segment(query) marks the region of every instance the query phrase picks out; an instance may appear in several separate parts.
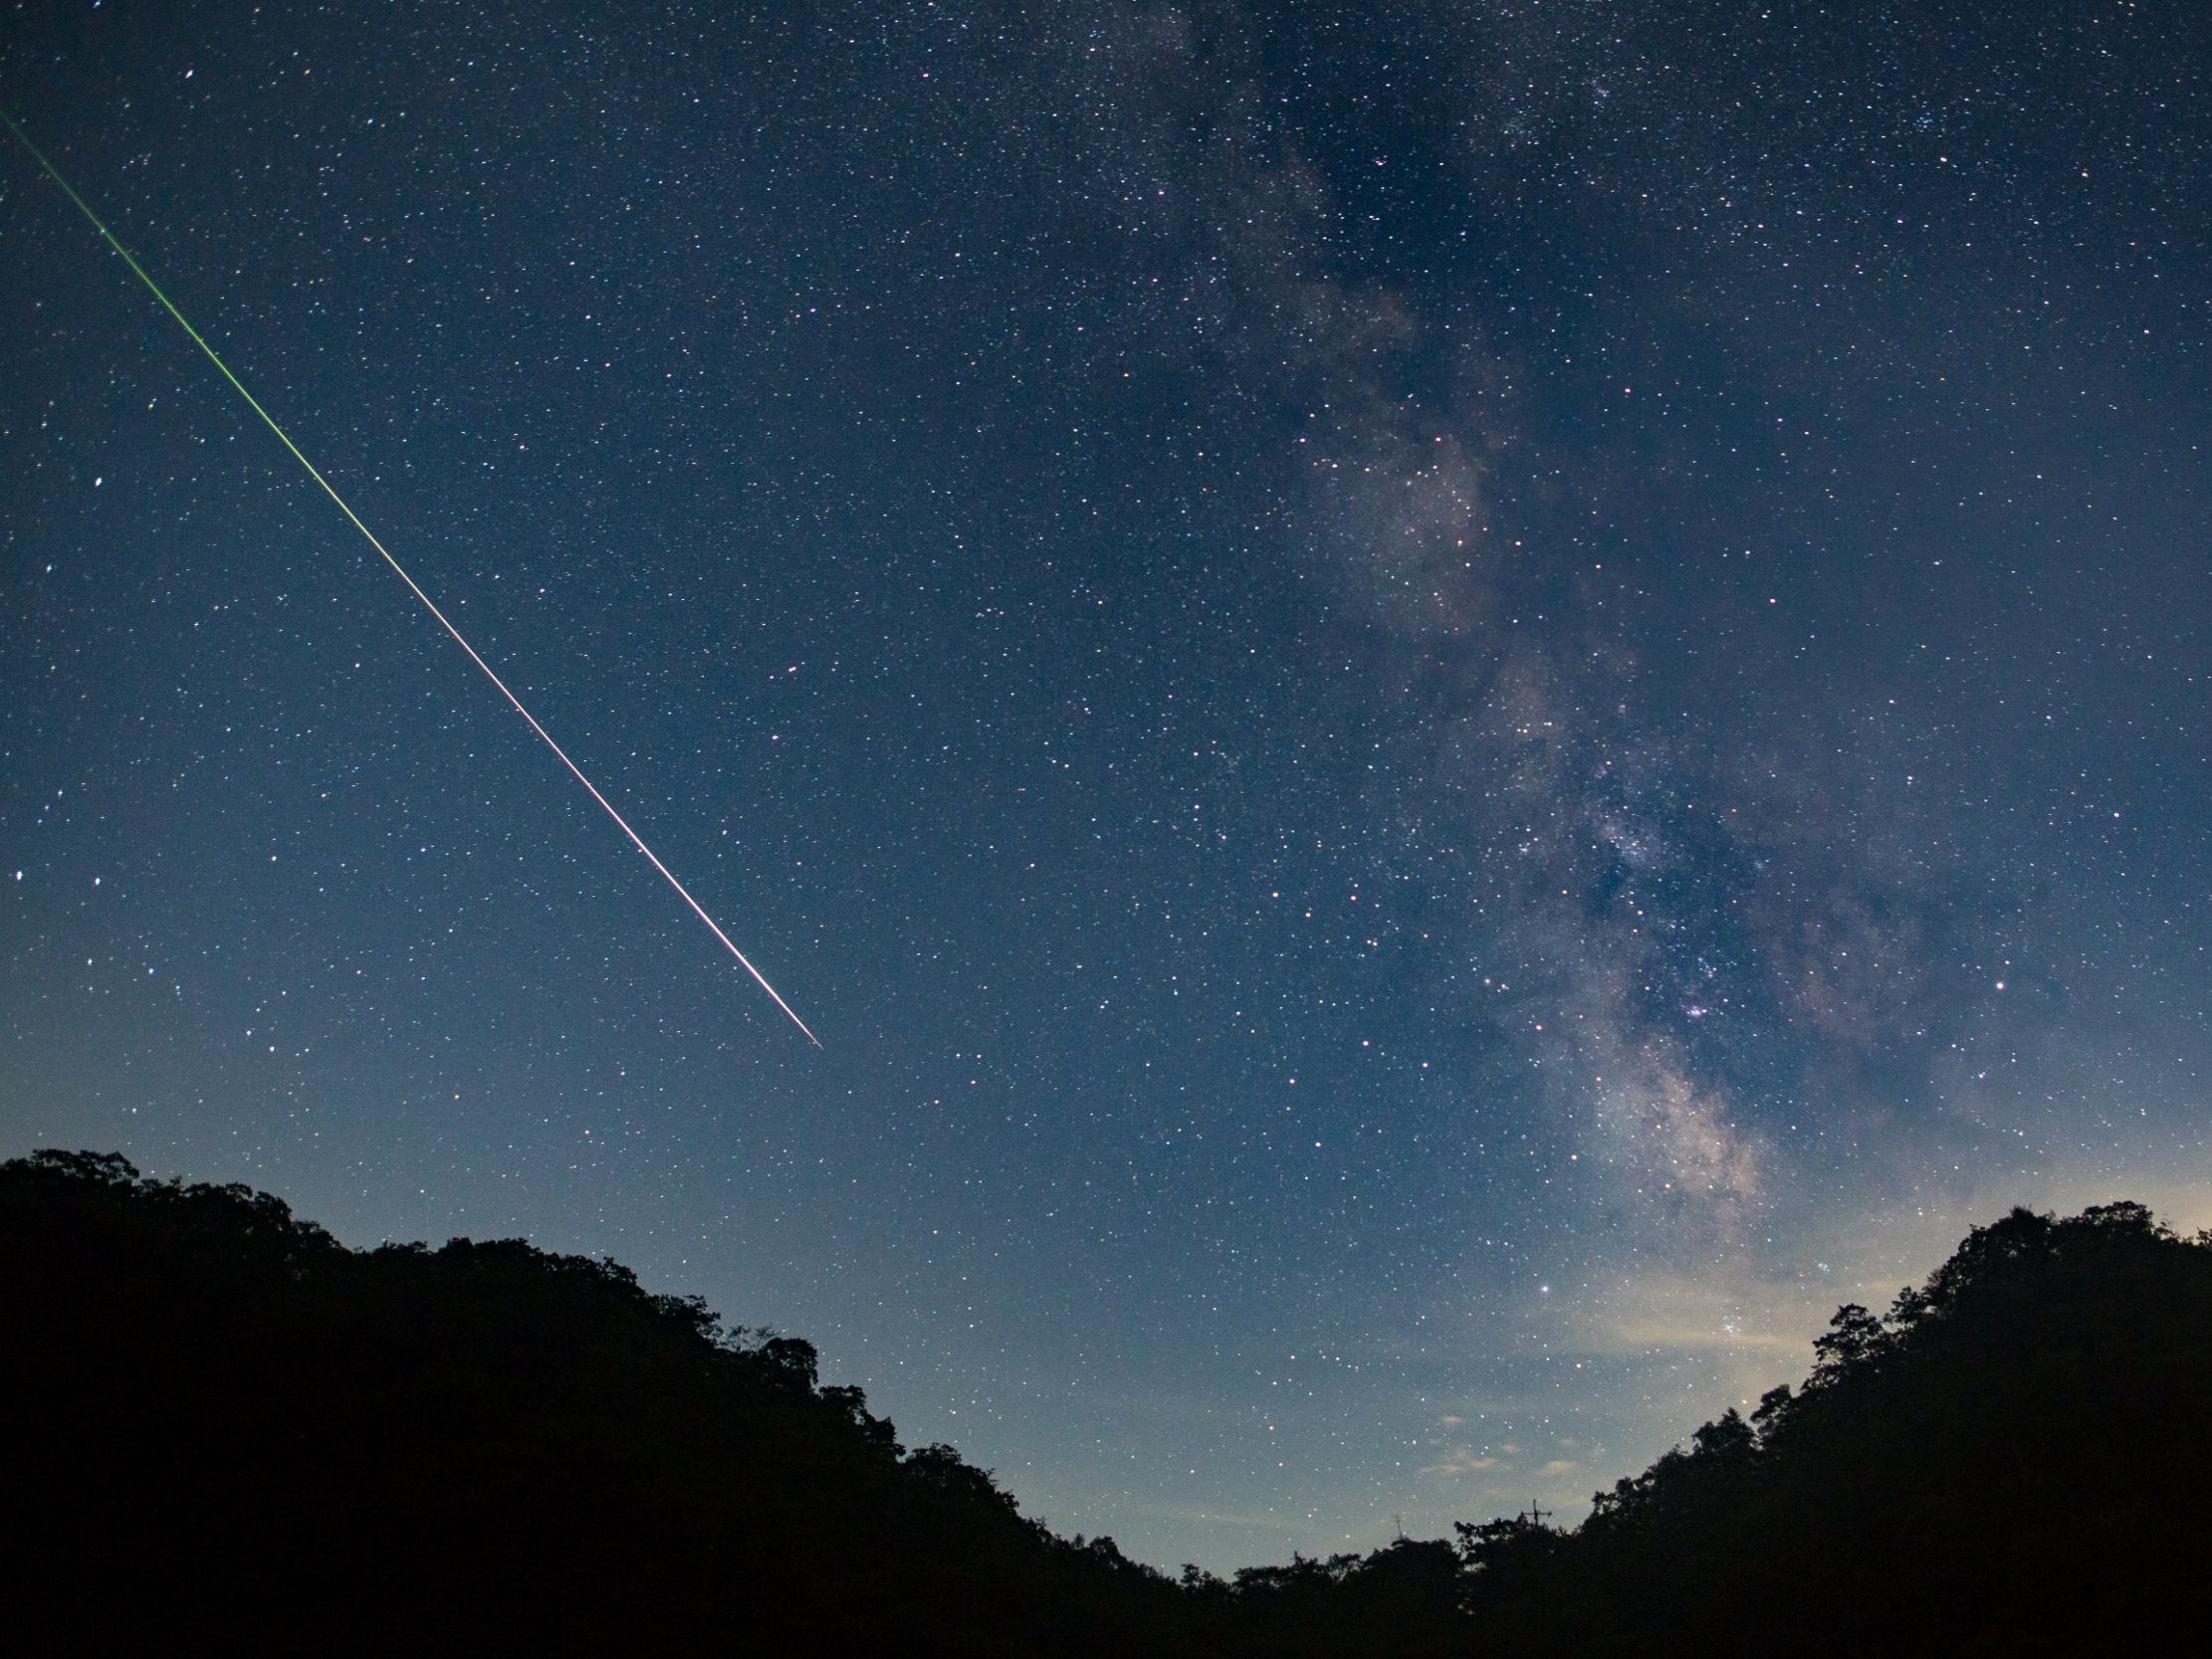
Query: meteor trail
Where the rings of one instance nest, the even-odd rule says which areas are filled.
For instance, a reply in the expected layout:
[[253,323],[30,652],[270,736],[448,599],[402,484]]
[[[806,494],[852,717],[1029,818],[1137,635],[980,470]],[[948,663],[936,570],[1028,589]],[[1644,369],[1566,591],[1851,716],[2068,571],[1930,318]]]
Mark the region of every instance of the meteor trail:
[[817,1049],[823,1046],[797,1014],[722,929],[383,544],[158,286],[100,217],[9,114],[0,109],[0,121],[64,193],[343,515],[513,708],[735,959]]

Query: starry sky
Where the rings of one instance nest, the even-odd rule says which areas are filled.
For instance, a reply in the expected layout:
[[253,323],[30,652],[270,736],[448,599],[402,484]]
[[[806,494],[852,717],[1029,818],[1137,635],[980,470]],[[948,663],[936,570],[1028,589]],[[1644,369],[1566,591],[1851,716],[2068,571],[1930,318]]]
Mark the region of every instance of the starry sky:
[[2212,658],[2212,14],[2178,0],[1153,4],[310,6],[25,0],[0,19],[0,97],[400,558],[823,1039],[815,1051],[741,972],[22,153],[0,172],[0,1148],[117,1147],[151,1172],[266,1186],[348,1240],[528,1235],[810,1341],[916,1443],[951,1440],[1054,1527],[1221,1570],[1544,1505],[1565,1517],[1721,1409],[1801,1371],[1838,1302],[1882,1301],[2003,1209],[2138,1197],[2181,1226],[2211,1223],[2207,702]]

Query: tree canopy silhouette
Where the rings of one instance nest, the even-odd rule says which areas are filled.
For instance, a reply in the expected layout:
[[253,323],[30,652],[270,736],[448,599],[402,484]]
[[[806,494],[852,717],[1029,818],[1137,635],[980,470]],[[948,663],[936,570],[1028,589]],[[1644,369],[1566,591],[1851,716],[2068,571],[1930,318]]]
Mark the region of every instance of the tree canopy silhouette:
[[1747,1421],[1732,1409],[1643,1472],[1596,1496],[1591,1517],[1572,1535],[1461,1527],[1471,1613],[1495,1644],[1511,1651],[1572,1641],[1596,1652],[1696,1647],[1707,1652],[2095,1652],[2140,1636],[2202,1630],[2208,1607],[2204,1568],[2212,1539],[2203,1498],[2212,1475],[2212,1247],[2172,1236],[2138,1203],[2110,1203],[2062,1220],[2020,1209],[1970,1234],[1949,1261],[1879,1316],[1856,1304],[1838,1310],[1802,1390],[1772,1389]]
[[1776,1387],[1746,1416],[1732,1409],[1606,1493],[1572,1532],[1527,1517],[1460,1526],[1458,1545],[1403,1539],[1378,1552],[1170,1579],[1101,1539],[1057,1538],[950,1446],[906,1447],[856,1388],[822,1385],[815,1348],[795,1338],[725,1326],[701,1300],[650,1294],[627,1269],[507,1240],[349,1250],[267,1193],[144,1178],[118,1155],[48,1151],[0,1165],[0,1398],[9,1430],[5,1491],[15,1528],[8,1632],[25,1651],[89,1651],[217,1639],[250,1652],[421,1651],[1320,1655],[2094,1651],[2204,1628],[2212,1451],[2212,1243],[2175,1238],[2137,1204],[2108,1204],[2063,1220],[2019,1210],[1983,1229],[1885,1312],[1841,1308],[1801,1388]]
[[803,1341],[723,1327],[702,1301],[648,1294],[625,1268],[504,1241],[349,1250],[270,1196],[242,1188],[144,1180],[119,1156],[47,1152],[0,1167],[0,1299],[11,1508],[35,1521],[9,1616],[17,1638],[41,1629],[79,1651],[197,1628],[263,1650],[640,1651],[740,1647],[774,1651],[1126,1652],[1147,1644],[1179,1598],[1166,1577],[1126,1559],[1108,1539],[1076,1547],[1020,1516],[1011,1498],[948,1446],[905,1450],[857,1389],[818,1386],[815,1349]]

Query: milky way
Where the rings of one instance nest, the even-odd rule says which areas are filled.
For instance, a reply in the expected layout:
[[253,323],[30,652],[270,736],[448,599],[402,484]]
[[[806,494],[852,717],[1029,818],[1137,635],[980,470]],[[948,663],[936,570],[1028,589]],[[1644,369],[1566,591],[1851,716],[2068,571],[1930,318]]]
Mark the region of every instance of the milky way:
[[1838,1302],[1880,1302],[2002,1208],[2141,1197],[2184,1226],[2212,1221],[2205,1128],[2207,404],[2212,39],[2200,20],[2152,7],[1568,4],[1442,7],[931,6],[728,20],[709,10],[239,15],[214,7],[33,9],[0,40],[0,104],[14,109],[616,803],[803,1008],[825,1051],[798,1046],[467,679],[31,168],[3,175],[0,752],[5,1144],[118,1147],[149,1170],[267,1185],[346,1238],[527,1234],[806,1337],[916,1443],[949,1439],[1055,1526],[1216,1568],[1375,1543],[1540,1502],[1566,1515],[1722,1408],[1801,1371]]

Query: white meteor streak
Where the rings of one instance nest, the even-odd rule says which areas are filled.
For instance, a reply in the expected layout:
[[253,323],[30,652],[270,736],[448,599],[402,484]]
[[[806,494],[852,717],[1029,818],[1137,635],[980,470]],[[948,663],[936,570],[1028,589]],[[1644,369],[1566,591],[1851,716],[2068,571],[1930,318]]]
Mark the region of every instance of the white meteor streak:
[[60,188],[322,490],[548,747],[743,968],[817,1049],[822,1046],[811,1030],[510,688],[379,539],[163,292],[92,208],[12,118],[0,110],[0,120]]

